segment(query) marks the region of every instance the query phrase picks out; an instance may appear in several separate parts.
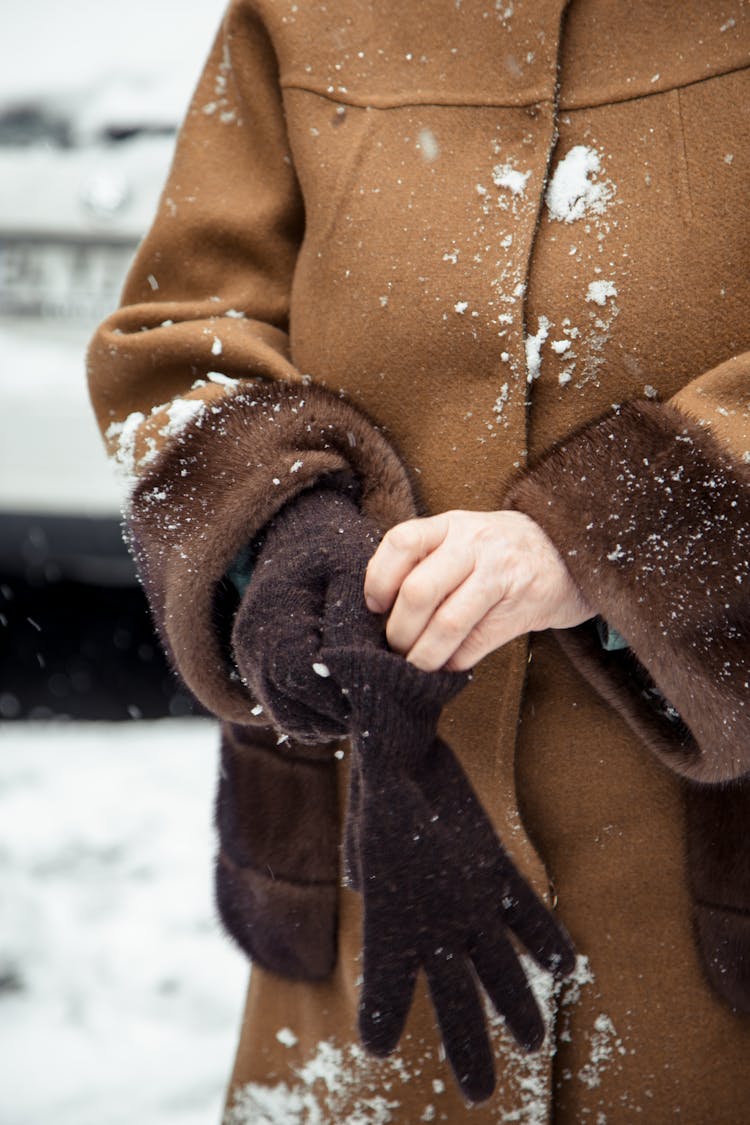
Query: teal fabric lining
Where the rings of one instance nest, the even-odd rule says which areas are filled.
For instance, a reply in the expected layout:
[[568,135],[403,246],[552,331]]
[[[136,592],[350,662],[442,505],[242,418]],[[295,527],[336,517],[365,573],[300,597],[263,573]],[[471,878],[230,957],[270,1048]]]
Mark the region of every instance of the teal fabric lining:
[[226,572],[226,576],[234,586],[240,598],[242,598],[250,582],[255,567],[256,555],[254,544],[248,544],[239,552]]
[[596,625],[601,645],[604,650],[610,652],[619,651],[630,647],[627,641],[617,631],[610,627],[603,618],[599,617],[596,620]]

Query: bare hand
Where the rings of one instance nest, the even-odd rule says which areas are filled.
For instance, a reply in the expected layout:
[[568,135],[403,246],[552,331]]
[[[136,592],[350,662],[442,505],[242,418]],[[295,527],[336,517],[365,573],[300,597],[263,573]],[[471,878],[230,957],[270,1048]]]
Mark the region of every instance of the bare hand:
[[577,626],[594,614],[571,577],[556,548],[536,522],[516,511],[482,512],[457,510],[399,524],[387,533],[369,563],[364,586],[367,605],[376,614],[390,611],[386,635],[392,648],[424,671],[445,667],[456,671],[469,669],[489,652],[530,631]]

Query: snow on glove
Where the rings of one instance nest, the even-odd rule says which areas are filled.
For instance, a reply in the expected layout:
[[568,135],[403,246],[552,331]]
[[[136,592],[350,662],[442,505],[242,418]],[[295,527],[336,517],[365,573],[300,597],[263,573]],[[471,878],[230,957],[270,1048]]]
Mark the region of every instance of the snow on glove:
[[357,598],[364,574],[349,576],[350,593],[338,595],[328,616],[321,656],[347,695],[351,709],[350,728],[355,749],[346,834],[347,866],[353,883],[364,899],[363,978],[359,1016],[361,1041],[372,1052],[383,1056],[395,1049],[407,1019],[419,968],[425,971],[447,1056],[463,1094],[473,1102],[489,1097],[494,1087],[494,1064],[477,980],[525,1050],[538,1049],[544,1040],[544,1023],[510,935],[514,935],[540,965],[560,978],[572,970],[576,959],[568,936],[514,867],[453,752],[435,733],[441,707],[465,685],[466,676],[452,673],[425,673],[379,646],[356,644],[357,627],[347,639],[347,624],[358,619]]
[[[364,517],[347,492],[320,487],[301,494],[280,511],[268,528],[249,584],[238,609],[232,632],[232,645],[236,663],[243,680],[277,729],[303,743],[320,743],[344,737],[349,730],[349,710],[346,698],[329,674],[320,654],[325,609],[331,584],[350,586],[352,573],[362,573],[379,540],[373,524]],[[349,634],[360,644],[384,645],[381,622],[366,610],[349,623]]]
[[[414,684],[396,659],[390,667],[372,667],[383,654],[368,654],[361,662],[363,705],[356,687],[349,688],[356,755],[351,816],[357,825],[347,836],[355,854],[347,859],[364,899],[363,976],[359,1021],[362,1043],[375,1054],[387,1054],[397,1046],[410,1008],[418,969],[425,971],[447,1055],[463,1093],[474,1102],[489,1097],[494,1087],[494,1066],[477,979],[523,1049],[536,1050],[544,1040],[544,1022],[510,937],[512,933],[541,966],[561,977],[572,970],[575,958],[568,938],[511,863],[451,749],[433,734],[437,715],[430,717],[424,712],[424,683]],[[379,690],[367,690],[366,679],[389,692],[384,702]]]

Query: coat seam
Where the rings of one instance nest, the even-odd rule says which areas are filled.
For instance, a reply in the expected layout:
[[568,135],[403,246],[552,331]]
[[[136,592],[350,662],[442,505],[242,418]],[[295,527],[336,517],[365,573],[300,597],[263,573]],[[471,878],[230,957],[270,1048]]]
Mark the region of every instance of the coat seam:
[[567,103],[561,98],[560,107],[560,113],[579,112],[584,112],[588,110],[624,104],[635,101],[644,100],[692,88],[717,79],[750,70],[750,64],[746,63],[688,81],[675,83],[661,88],[642,92],[635,92],[615,98],[609,98],[582,103]]
[[554,105],[555,101],[554,94],[525,101],[509,102],[498,102],[480,98],[461,101],[454,98],[438,98],[434,96],[426,96],[422,98],[399,99],[376,96],[358,98],[351,95],[346,97],[309,85],[293,82],[281,82],[281,89],[285,91],[296,91],[312,94],[339,105],[370,110],[386,111],[391,109],[420,108],[512,109],[521,110]]
[[354,108],[381,110],[424,107],[482,109],[530,109],[542,106],[556,106],[560,113],[579,112],[653,98],[662,95],[691,88],[713,80],[750,70],[750,64],[746,63],[684,82],[678,82],[655,90],[635,92],[617,97],[596,99],[584,102],[566,102],[564,92],[558,101],[554,93],[541,97],[515,101],[498,101],[479,97],[460,100],[454,97],[437,97],[433,95],[400,99],[375,95],[358,97],[350,94],[346,96],[304,83],[291,81],[280,81],[281,90],[296,91],[316,95],[337,105],[344,105]]

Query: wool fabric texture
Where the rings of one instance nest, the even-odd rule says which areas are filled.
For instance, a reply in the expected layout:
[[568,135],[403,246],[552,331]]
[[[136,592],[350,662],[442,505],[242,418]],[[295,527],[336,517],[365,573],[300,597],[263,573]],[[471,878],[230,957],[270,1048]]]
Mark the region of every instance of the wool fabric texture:
[[[157,215],[134,261],[119,308],[98,330],[88,353],[91,396],[108,449],[129,473],[128,535],[161,637],[186,684],[221,722],[227,777],[221,779],[219,816],[233,847],[221,846],[240,918],[257,902],[273,933],[285,918],[295,951],[284,976],[255,959],[227,1102],[227,1125],[255,1124],[272,1098],[302,1120],[464,1123],[667,1120],[674,1116],[744,1125],[750,1099],[747,934],[746,652],[742,521],[750,438],[750,230],[746,215],[750,182],[750,8],[740,0],[516,0],[505,2],[327,0],[326,6],[274,0],[230,0],[183,124]],[[489,1102],[468,1109],[437,1048],[434,1011],[421,976],[398,1049],[382,1060],[360,1050],[357,1027],[362,925],[362,897],[340,884],[338,842],[353,756],[347,742],[279,743],[233,664],[220,598],[230,564],[294,496],[343,471],[357,479],[360,511],[382,531],[414,515],[525,504],[598,597],[597,609],[636,649],[605,653],[593,628],[530,634],[490,654],[441,713],[438,733],[454,754],[518,870],[563,921],[581,956],[577,986],[534,985],[549,1031],[538,1053],[524,1055],[500,1021],[488,1020],[498,1088]],[[714,478],[717,501],[675,511],[668,494],[705,497]],[[620,543],[656,564],[648,582]],[[656,479],[656,459],[684,480]],[[684,434],[693,438],[690,465],[679,456]],[[709,613],[696,577],[715,590]],[[692,542],[698,566],[692,574],[683,549]]]

